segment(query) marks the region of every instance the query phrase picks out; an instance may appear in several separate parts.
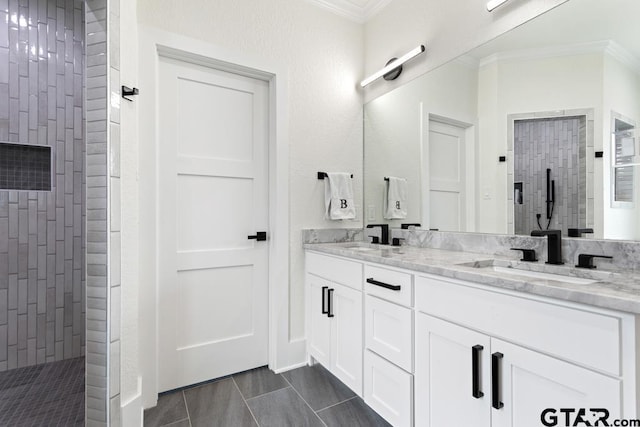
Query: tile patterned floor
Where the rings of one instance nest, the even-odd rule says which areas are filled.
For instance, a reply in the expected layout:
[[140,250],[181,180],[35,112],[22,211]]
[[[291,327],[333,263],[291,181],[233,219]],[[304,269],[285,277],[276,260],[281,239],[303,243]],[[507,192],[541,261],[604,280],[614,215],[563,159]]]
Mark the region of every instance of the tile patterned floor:
[[346,426],[353,427],[385,427],[390,425],[365,404],[363,400],[320,365],[302,367],[282,374],[275,374],[266,367],[259,368],[191,387],[161,394],[156,407],[146,410],[144,414],[144,425],[152,427],[168,426],[175,427],[220,426],[231,427],[258,426],[262,427],[307,426],[330,427]]
[[85,358],[77,358],[11,370],[0,373],[0,426],[84,426],[84,390]]

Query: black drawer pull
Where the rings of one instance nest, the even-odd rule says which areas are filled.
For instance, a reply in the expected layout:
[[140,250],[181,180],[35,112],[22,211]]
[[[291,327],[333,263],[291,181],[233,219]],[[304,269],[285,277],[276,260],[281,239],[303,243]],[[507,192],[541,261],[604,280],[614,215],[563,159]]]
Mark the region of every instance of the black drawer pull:
[[333,297],[334,289],[328,289],[328,305],[327,316],[331,318],[334,317],[333,310]]
[[497,352],[492,354],[492,407],[499,410],[504,407],[504,403],[500,401],[500,363],[503,357],[503,353]]
[[400,291],[402,286],[398,285],[394,285],[382,282],[375,280],[372,278],[367,278],[366,281],[368,283],[388,289],[396,291]]
[[480,353],[483,349],[483,345],[474,345],[472,348],[472,396],[477,399],[481,398],[485,395],[480,389]]
[[322,314],[328,314],[328,309],[324,308],[326,307],[326,292],[328,288],[328,286],[323,286],[322,289]]

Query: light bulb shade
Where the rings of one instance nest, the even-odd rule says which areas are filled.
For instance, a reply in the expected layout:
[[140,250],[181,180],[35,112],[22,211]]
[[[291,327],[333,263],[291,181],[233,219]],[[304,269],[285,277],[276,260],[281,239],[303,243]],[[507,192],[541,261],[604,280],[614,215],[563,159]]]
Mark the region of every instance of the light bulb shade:
[[490,12],[492,11],[503,4],[509,0],[490,0],[487,4],[486,6],[488,11]]
[[365,79],[360,82],[361,87],[364,87],[374,81],[395,69],[399,67],[411,59],[425,51],[425,45],[420,45],[406,54],[396,60],[389,63],[383,68],[369,77]]

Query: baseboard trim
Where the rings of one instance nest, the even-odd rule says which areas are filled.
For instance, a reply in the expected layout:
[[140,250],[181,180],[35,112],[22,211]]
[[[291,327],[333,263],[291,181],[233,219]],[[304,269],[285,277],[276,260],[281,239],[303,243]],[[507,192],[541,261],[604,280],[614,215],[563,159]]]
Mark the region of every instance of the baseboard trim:
[[307,365],[307,362],[305,361],[299,363],[285,367],[278,369],[274,371],[277,375],[278,374],[291,370]]
[[137,390],[136,394],[125,402],[121,403],[121,426],[143,426],[143,417],[142,394],[142,378],[138,375],[137,384]]

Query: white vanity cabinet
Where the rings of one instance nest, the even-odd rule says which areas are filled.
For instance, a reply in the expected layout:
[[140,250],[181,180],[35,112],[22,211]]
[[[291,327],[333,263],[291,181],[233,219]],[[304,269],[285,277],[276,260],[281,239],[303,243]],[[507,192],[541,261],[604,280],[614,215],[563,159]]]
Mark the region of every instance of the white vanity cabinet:
[[[416,426],[475,426],[522,427],[543,425],[541,421],[542,412],[549,407],[564,422],[566,414],[559,412],[561,408],[586,409],[585,419],[593,423],[599,414],[591,413],[591,408],[606,408],[609,412],[609,421],[623,417],[635,417],[635,351],[622,336],[633,337],[635,333],[635,316],[575,304],[558,302],[512,292],[494,290],[471,283],[422,275],[416,278],[416,331],[415,396],[417,403],[415,413]],[[572,425],[576,418],[569,413]]]
[[464,427],[526,427],[543,425],[543,410],[550,426],[557,417],[558,425],[586,425],[579,420],[587,420],[593,425],[603,414],[598,408],[607,409],[610,426],[616,419],[637,419],[639,414],[638,363],[640,316],[461,280],[342,257],[306,251],[308,353],[363,398],[367,404],[394,426]]
[[364,397],[365,402],[390,423],[395,426],[408,426],[412,424],[413,410],[413,276],[410,272],[367,264],[364,269],[365,285],[365,314]]
[[306,278],[308,294],[307,318],[308,332],[308,353],[356,393],[362,396],[362,377],[363,355],[362,332],[362,264],[345,259],[307,252],[306,257]]

